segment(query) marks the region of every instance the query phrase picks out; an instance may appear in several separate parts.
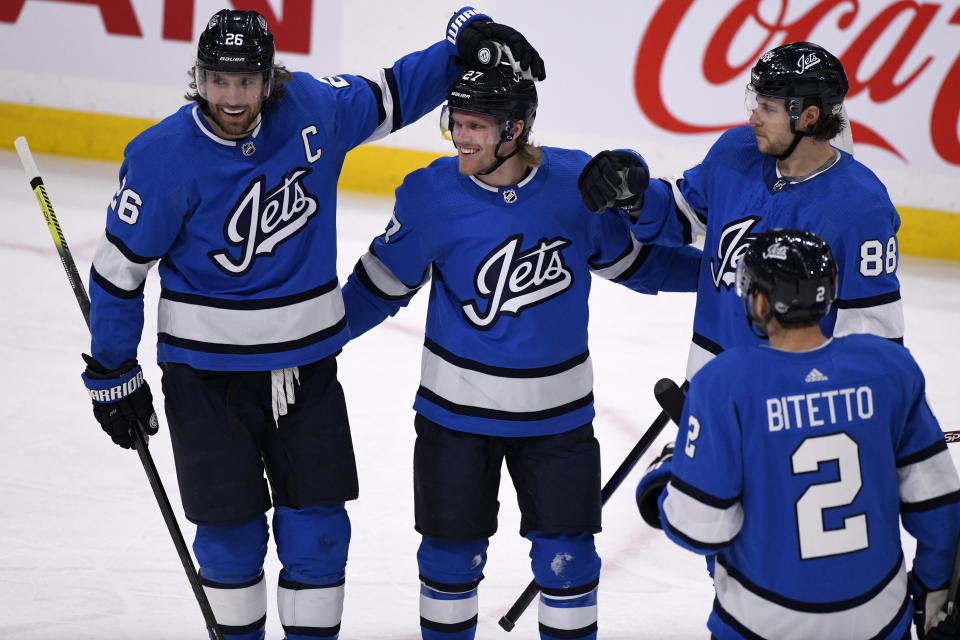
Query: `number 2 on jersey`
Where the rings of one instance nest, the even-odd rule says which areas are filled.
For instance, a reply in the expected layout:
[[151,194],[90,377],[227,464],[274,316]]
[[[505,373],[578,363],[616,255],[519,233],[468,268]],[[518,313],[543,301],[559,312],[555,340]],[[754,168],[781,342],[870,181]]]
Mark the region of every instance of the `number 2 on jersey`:
[[796,502],[795,508],[801,555],[803,560],[843,554],[866,548],[868,544],[867,518],[865,513],[844,517],[842,527],[829,530],[825,528],[824,510],[832,508],[847,506],[854,501],[862,486],[858,444],[846,433],[806,438],[791,456],[792,472],[797,475],[818,471],[822,463],[836,460],[840,477],[836,481],[811,484]]

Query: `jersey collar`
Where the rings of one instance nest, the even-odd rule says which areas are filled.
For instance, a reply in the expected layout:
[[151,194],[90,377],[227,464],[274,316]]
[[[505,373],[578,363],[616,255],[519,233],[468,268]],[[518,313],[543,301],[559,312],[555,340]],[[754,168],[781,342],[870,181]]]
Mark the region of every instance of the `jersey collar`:
[[529,173],[517,184],[495,187],[484,183],[475,176],[466,176],[473,185],[481,189],[484,195],[483,199],[502,206],[509,206],[521,202],[534,194],[542,180],[537,179],[538,175],[542,176],[545,172],[540,171],[545,167],[541,166],[537,167],[532,167]]

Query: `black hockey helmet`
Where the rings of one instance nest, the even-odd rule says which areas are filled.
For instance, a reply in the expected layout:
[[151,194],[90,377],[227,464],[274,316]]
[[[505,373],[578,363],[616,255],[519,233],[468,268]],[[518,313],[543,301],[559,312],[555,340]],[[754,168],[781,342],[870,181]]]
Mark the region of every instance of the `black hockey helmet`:
[[839,59],[822,47],[813,43],[801,41],[784,44],[764,53],[752,69],[749,89],[760,95],[784,99],[793,124],[797,121],[804,107],[804,99],[815,100],[825,117],[838,116],[848,88],[847,76]]
[[197,58],[197,67],[211,71],[245,73],[263,72],[273,70],[275,49],[273,36],[269,31],[265,18],[256,11],[244,11],[223,9],[212,16],[199,39]]
[[255,11],[224,10],[213,15],[200,37],[194,76],[197,92],[204,100],[209,100],[207,88],[208,82],[216,73],[261,73],[264,85],[251,95],[240,97],[242,101],[248,103],[266,100],[271,94],[273,87],[274,55],[275,51],[274,40],[262,15]]
[[[787,229],[774,229],[762,233],[752,240],[747,250],[739,260],[736,273],[736,292],[743,300],[748,322],[765,336],[765,327],[772,316],[786,327],[807,324],[818,320],[828,313],[838,294],[838,271],[836,262],[828,244],[816,235],[807,231]],[[756,293],[763,293],[771,304],[771,312],[764,318],[756,318],[751,311],[750,296]]]
[[535,118],[538,102],[536,87],[532,80],[524,79],[507,64],[501,64],[489,70],[465,70],[451,86],[448,92],[448,100],[444,110],[443,122],[452,132],[452,123],[449,118],[453,110],[492,116],[502,125],[501,143],[512,139],[510,132],[516,122],[523,119],[525,126],[518,139],[518,147],[527,142]]

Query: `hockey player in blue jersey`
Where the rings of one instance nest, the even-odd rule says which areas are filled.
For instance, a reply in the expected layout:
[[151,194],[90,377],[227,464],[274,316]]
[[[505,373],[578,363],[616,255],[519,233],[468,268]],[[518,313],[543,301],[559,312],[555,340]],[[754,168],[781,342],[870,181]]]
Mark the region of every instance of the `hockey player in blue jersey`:
[[880,180],[866,167],[829,143],[848,126],[841,115],[848,82],[840,61],[822,47],[803,41],[780,46],[762,55],[752,70],[746,96],[750,124],[725,131],[700,164],[676,178],[651,180],[644,160],[632,151],[603,151],[585,169],[580,179],[582,197],[589,208],[598,212],[614,205],[635,220],[634,232],[640,241],[668,245],[687,243],[703,234],[704,248],[687,374],[688,381],[706,361],[727,348],[759,341],[735,318],[739,303],[733,290],[736,264],[753,235],[770,228],[800,228],[817,233],[833,247],[840,270],[840,296],[822,324],[826,335],[869,333],[896,340],[903,339],[903,318],[897,274],[899,217]]
[[[636,493],[642,516],[680,546],[713,558],[716,598],[707,624],[713,638],[726,639],[909,639],[912,607],[909,595],[912,590],[924,633],[939,620],[960,532],[960,482],[940,428],[926,402],[922,372],[904,346],[870,334],[827,338],[818,325],[837,297],[837,267],[827,243],[807,231],[771,230],[757,235],[737,264],[736,285],[751,329],[769,338],[769,344],[733,347],[706,364],[691,381],[675,446],[668,446],[647,472]],[[918,542],[910,575],[900,540],[900,523]]]
[[452,16],[444,40],[404,57],[372,79],[350,75],[315,78],[274,64],[274,40],[263,17],[254,11],[221,10],[212,17],[200,37],[189,104],[133,140],[126,148],[119,188],[109,206],[105,236],[95,256],[90,278],[92,351],[83,378],[94,400],[94,413],[104,430],[122,447],[132,447],[131,428],[157,432],[152,397],[135,357],[143,326],[143,286],[148,269],[158,261],[162,287],[158,318],[158,356],[179,486],[187,518],[198,526],[194,546],[204,587],[223,635],[234,640],[263,638],[267,607],[263,564],[268,542],[267,510],[273,505],[273,531],[280,562],[278,610],[288,640],[339,636],[350,528],[344,502],[358,497],[357,474],[344,398],[336,374],[336,355],[349,337],[337,276],[335,222],[337,180],[348,150],[411,123],[440,104],[463,61],[489,57],[490,43],[506,45],[529,73],[543,78],[543,62],[522,35],[467,6]]
[[597,591],[600,567],[593,534],[600,530],[600,451],[593,432],[592,366],[587,345],[588,298],[592,272],[642,292],[694,290],[700,252],[692,248],[668,249],[642,245],[631,236],[628,223],[614,213],[589,216],[576,191],[576,176],[590,157],[580,151],[535,146],[528,141],[537,110],[536,86],[502,65],[492,71],[468,70],[452,85],[442,117],[458,153],[408,175],[396,194],[395,212],[383,235],[376,237],[343,288],[348,321],[355,337],[395,313],[431,280],[420,386],[416,396],[414,472],[415,524],[423,538],[417,555],[421,580],[420,611],[422,637],[431,640],[466,640],[476,635],[479,583],[482,579],[489,537],[496,531],[500,474],[504,458],[518,493],[522,535],[531,541],[532,572],[540,589],[540,638],[593,639],[597,632]]

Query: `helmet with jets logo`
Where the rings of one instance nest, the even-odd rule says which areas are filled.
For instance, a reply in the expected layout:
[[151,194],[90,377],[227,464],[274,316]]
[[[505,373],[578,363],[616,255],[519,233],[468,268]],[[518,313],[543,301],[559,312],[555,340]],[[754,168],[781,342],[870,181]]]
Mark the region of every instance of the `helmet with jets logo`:
[[[838,294],[838,269],[829,245],[815,234],[803,230],[775,229],[761,233],[753,239],[737,265],[736,278],[736,294],[743,299],[748,321],[762,332],[772,316],[786,327],[805,325],[817,321],[828,313]],[[771,310],[766,318],[757,318],[751,311],[750,296],[760,292],[769,299]]]
[[798,119],[804,105],[804,99],[818,101],[824,116],[837,116],[848,89],[848,80],[842,65],[838,58],[822,47],[813,43],[800,41],[784,44],[763,54],[751,71],[749,88],[760,95],[785,99],[788,112],[793,120]]

